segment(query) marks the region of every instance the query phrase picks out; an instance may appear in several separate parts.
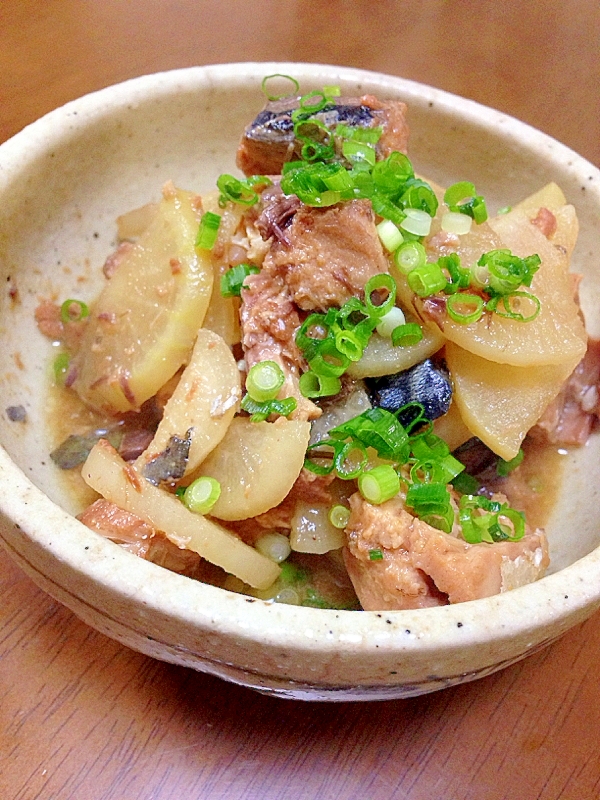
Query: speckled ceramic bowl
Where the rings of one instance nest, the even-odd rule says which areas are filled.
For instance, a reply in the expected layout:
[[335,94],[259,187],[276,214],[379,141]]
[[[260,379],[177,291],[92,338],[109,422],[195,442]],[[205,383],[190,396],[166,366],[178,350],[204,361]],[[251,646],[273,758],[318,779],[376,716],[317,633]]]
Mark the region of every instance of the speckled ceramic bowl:
[[[242,129],[262,105],[261,80],[268,73],[296,75],[303,91],[338,82],[348,94],[370,92],[407,101],[410,111],[411,155],[417,169],[443,185],[465,177],[474,181],[493,209],[555,180],[577,208],[581,227],[573,268],[583,273],[582,300],[591,333],[600,336],[600,274],[596,268],[600,244],[600,172],[553,139],[505,115],[434,89],[389,76],[327,66],[295,64],[239,64],[195,68],[139,78],[79,99],[46,116],[0,147],[1,382],[0,387],[0,534],[5,548],[35,582],[92,626],[138,651],[284,697],[336,700],[407,697],[464,682],[493,672],[544,646],[590,615],[600,603],[600,524],[595,509],[600,483],[600,439],[568,456],[569,470],[548,529],[552,559],[552,572],[541,581],[503,595],[454,606],[388,613],[333,611],[268,604],[193,581],[136,558],[83,526],[72,515],[72,501],[48,456],[48,437],[44,420],[50,346],[37,331],[32,313],[41,296],[94,298],[101,281],[100,267],[113,246],[116,216],[153,198],[168,178],[185,188],[207,191],[221,172],[233,170],[235,149]],[[12,421],[5,409],[23,405],[27,420]]]

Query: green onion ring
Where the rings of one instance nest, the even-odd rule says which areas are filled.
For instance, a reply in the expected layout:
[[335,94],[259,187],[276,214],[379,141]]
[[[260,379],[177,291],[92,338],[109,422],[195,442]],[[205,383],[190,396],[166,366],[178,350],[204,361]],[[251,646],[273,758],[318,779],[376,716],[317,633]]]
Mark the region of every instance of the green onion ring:
[[[276,101],[290,96],[294,93],[298,93],[300,85],[296,79],[289,75],[278,73],[274,73],[264,77],[261,83],[261,90],[266,97],[268,101]],[[271,95],[267,93],[267,82],[273,79],[279,79],[277,78],[286,80],[291,82],[293,86],[293,90],[287,94]]]
[[[448,296],[446,303],[446,308],[448,315],[452,320],[461,324],[470,324],[479,320],[483,315],[485,308],[485,302],[481,296],[475,294],[460,292]],[[472,310],[462,311],[461,307],[470,309]]]

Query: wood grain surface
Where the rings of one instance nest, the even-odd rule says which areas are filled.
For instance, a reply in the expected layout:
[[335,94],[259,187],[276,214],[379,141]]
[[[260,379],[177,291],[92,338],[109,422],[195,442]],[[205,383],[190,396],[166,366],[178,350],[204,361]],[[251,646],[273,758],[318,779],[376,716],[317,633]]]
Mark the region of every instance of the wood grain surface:
[[[502,672],[469,685],[406,701],[332,705],[278,700],[139,655],[93,631],[43,593],[0,552],[0,800],[193,800],[200,798],[239,800],[309,799],[510,800],[595,800],[600,797],[600,616],[596,615],[547,649]],[[537,126],[600,165],[600,5],[597,0],[518,1],[421,0],[417,2],[326,0],[1,0],[0,5],[0,140],[6,139],[45,112],[84,93],[139,74],[191,65],[232,61],[290,60],[335,63],[382,71],[425,82],[496,107]]]

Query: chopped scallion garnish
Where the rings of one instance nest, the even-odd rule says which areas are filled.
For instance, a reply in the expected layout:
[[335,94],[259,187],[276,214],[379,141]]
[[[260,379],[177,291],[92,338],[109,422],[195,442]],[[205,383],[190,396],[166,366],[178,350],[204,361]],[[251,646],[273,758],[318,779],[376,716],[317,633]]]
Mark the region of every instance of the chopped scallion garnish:
[[397,250],[399,246],[403,243],[404,239],[403,235],[399,228],[390,220],[385,219],[376,225],[377,229],[378,235],[383,246],[388,252],[392,253]]
[[400,491],[400,480],[398,474],[391,465],[382,464],[361,474],[358,478],[358,485],[361,495],[369,502],[375,505],[379,505],[393,498]]
[[207,211],[202,216],[195,244],[196,248],[211,250],[216,242],[220,224],[221,216],[212,212]]
[[522,463],[524,456],[524,452],[521,447],[515,457],[507,461],[500,458],[497,463],[496,467],[496,471],[499,476],[505,477]]
[[[393,332],[405,325],[406,321],[404,313],[399,307],[394,306],[380,319],[376,327],[377,333],[384,338],[392,338]],[[418,324],[417,327],[421,330]]]
[[252,366],[249,371],[246,378],[246,389],[251,398],[255,401],[260,403],[275,399],[285,380],[285,376],[280,366],[275,361],[267,360],[258,363]]
[[292,397],[285,398],[281,400],[275,399],[262,402],[258,402],[252,399],[248,393],[242,398],[241,405],[242,409],[251,415],[249,419],[253,422],[264,421],[273,414],[287,417],[290,414],[296,409],[297,405],[296,399]]
[[484,312],[485,304],[483,298],[479,295],[460,292],[449,296],[446,302],[446,310],[451,319],[462,324],[469,324],[475,322],[480,319]]
[[217,187],[220,191],[219,204],[222,208],[229,201],[246,206],[251,206],[258,202],[259,196],[259,190],[272,183],[270,179],[264,176],[253,176],[245,180],[241,180],[229,174],[221,174],[217,180]]
[[221,493],[221,487],[219,482],[214,478],[207,476],[202,476],[193,481],[185,490],[182,497],[183,504],[192,512],[203,515],[209,513],[219,498]]
[[392,277],[387,273],[380,273],[370,278],[365,285],[365,304],[368,313],[371,318],[380,319],[394,307],[396,296],[396,286]]
[[423,330],[419,324],[414,322],[400,325],[393,330],[391,337],[393,346],[409,347],[418,343],[423,339]]
[[446,191],[444,195],[444,201],[447,205],[450,211],[467,215],[474,219],[477,224],[480,224],[487,219],[487,210],[484,198],[477,194],[475,187],[471,182],[465,181],[461,181],[450,186]]
[[407,276],[408,283],[412,291],[420,297],[427,297],[442,291],[446,287],[447,280],[437,262],[427,262],[409,272]]
[[73,299],[68,299],[63,302],[61,306],[60,312],[61,322],[66,323],[79,321],[89,316],[89,308],[84,302]]
[[70,357],[68,353],[62,352],[54,359],[53,368],[55,382],[59,384],[64,383],[64,381],[68,371],[70,363]]
[[427,260],[427,254],[422,244],[416,241],[411,241],[403,244],[397,249],[394,255],[394,261],[399,270],[406,275],[415,269],[424,265]]
[[[284,74],[274,73],[264,77],[261,84],[261,89],[269,101],[276,101],[282,99],[298,92],[299,90],[299,84],[297,80],[291,76]],[[289,82],[291,85],[285,93],[273,94],[268,91],[268,83],[282,82],[281,81]]]
[[235,266],[228,270],[221,276],[220,283],[220,289],[222,297],[229,297],[240,296],[241,291],[244,287],[244,280],[251,274],[258,274],[260,271],[258,267],[247,263],[243,263]]
[[334,376],[326,376],[320,375],[310,370],[301,375],[299,382],[300,391],[303,396],[309,398],[316,398],[337,395],[341,389],[341,382],[339,378]]
[[329,513],[329,521],[336,529],[343,529],[347,526],[350,516],[350,509],[343,505],[339,504],[332,507]]

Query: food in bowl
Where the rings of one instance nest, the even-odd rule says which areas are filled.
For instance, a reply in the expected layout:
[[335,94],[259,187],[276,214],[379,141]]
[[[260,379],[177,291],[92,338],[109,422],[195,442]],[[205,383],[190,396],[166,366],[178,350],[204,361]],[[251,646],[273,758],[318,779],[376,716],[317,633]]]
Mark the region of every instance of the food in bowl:
[[63,468],[81,464],[84,481],[102,497],[79,514],[83,522],[131,550],[166,567],[233,590],[292,604],[373,610],[423,608],[491,596],[541,578],[548,564],[548,548],[528,457],[544,470],[544,438],[571,444],[573,436],[564,432],[565,409],[576,410],[581,443],[593,419],[596,366],[585,358],[587,339],[568,266],[578,230],[574,211],[554,183],[492,218],[473,185],[462,181],[443,190],[416,176],[408,156],[404,103],[367,96],[346,99],[331,88],[272,100],[245,132],[236,159],[246,179],[222,175],[217,193],[200,196],[166,183],[160,200],[119,219],[119,246],[105,263],[106,286],[90,309],[80,300],[41,303],[36,314],[41,329],[64,346],[55,368],[63,393],[74,393],[98,415],[92,429],[69,436],[52,457]]

